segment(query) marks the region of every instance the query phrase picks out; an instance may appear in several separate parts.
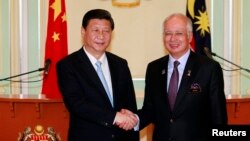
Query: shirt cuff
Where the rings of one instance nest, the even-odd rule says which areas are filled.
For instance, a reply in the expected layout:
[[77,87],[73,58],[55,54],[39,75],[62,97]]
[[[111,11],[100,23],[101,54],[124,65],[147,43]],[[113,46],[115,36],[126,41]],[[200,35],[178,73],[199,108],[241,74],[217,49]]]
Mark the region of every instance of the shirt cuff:
[[139,126],[140,120],[137,114],[135,114],[135,115],[138,120],[138,121],[135,127],[134,126],[134,131],[139,131]]

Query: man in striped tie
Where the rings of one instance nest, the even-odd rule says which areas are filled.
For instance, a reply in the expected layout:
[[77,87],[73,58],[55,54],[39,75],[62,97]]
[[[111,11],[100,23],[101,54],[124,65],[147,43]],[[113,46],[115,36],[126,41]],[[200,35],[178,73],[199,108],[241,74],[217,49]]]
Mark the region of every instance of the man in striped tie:
[[146,80],[144,103],[142,109],[138,111],[140,129],[146,127],[149,123],[153,123],[154,127],[153,134],[153,141],[165,141],[169,140],[180,141],[211,141],[212,129],[218,125],[227,125],[227,115],[226,102],[224,90],[224,86],[223,73],[219,63],[205,56],[199,55],[193,52],[190,48],[190,43],[192,39],[192,24],[189,18],[182,14],[178,13],[174,13],[165,19],[163,26],[163,40],[165,48],[169,53],[169,54],[162,57],[149,63],[147,68],[145,82]]

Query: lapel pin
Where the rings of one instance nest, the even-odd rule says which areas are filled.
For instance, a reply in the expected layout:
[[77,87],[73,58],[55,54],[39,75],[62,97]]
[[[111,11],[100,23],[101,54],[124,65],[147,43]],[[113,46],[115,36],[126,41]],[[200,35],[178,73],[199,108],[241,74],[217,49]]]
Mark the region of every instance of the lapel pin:
[[161,74],[163,74],[161,75],[165,74],[165,70],[166,69],[162,70]]
[[187,75],[187,76],[191,76],[191,70],[188,70]]

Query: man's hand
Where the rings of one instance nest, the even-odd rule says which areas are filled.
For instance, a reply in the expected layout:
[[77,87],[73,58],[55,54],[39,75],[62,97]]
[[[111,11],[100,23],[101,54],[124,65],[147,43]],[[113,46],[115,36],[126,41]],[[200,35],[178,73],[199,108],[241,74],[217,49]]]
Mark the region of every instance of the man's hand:
[[135,125],[136,127],[136,123],[137,125],[138,120],[134,113],[126,109],[122,109],[121,111],[116,113],[114,124],[118,126],[118,127],[123,129],[126,130],[130,130],[134,128]]

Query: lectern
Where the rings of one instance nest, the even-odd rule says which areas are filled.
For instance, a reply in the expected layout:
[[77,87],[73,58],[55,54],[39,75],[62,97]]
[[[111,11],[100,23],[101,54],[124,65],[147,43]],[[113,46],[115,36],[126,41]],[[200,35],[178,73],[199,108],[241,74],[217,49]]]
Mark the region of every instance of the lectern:
[[227,95],[227,108],[228,120],[229,124],[234,125],[250,125],[250,95]]
[[35,95],[0,95],[0,140],[2,141],[6,140],[11,141],[17,141],[25,132],[25,130],[29,130],[29,137],[35,139],[43,138],[45,139],[51,137],[49,132],[54,132],[58,138],[62,141],[67,141],[67,135],[69,116],[67,109],[66,109],[62,100],[56,100],[48,99]]

